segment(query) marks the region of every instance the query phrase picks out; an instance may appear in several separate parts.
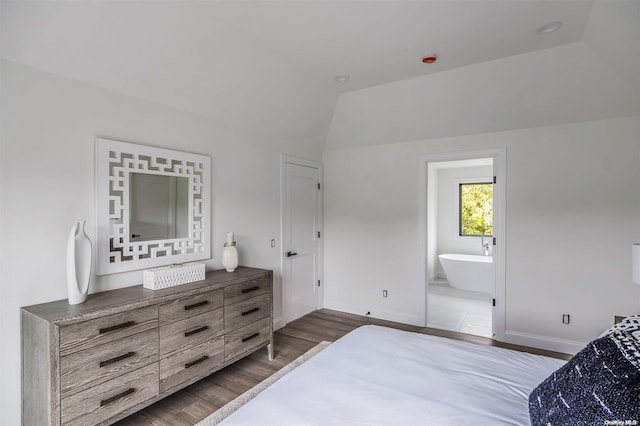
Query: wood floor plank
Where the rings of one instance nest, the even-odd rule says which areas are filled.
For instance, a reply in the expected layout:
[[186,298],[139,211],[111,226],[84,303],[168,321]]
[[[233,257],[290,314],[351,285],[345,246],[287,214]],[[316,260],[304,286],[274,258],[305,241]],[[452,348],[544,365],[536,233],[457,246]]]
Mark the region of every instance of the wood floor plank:
[[[119,426],[122,424],[134,425],[141,426],[139,425],[150,426],[191,426],[194,425],[176,416],[162,408],[162,404],[156,403],[146,408],[135,414],[124,419],[116,424]],[[173,397],[171,396],[159,402],[163,402]]]
[[569,360],[569,355],[498,342],[487,338],[449,331],[421,327],[325,309],[320,309],[288,324],[274,333],[274,361],[268,361],[266,351],[259,351],[213,374],[117,423],[118,426],[184,426],[193,425],[288,364],[323,340],[335,341],[352,330],[361,326],[371,324],[444,337],[481,344],[497,346]]
[[300,330],[289,327],[286,327],[277,331],[280,333],[292,337],[312,342],[315,344],[317,344],[324,340],[331,340],[329,339],[323,338],[312,333],[306,332],[304,330]]
[[274,358],[273,361],[269,361],[267,357],[258,357],[250,358],[248,357],[244,363],[234,366],[237,368],[244,368],[245,364],[249,369],[254,363],[257,367],[257,368],[265,372],[270,371],[269,375],[277,371],[289,363],[288,361],[291,357],[286,357],[281,354],[274,354]]
[[150,424],[149,422],[144,419],[142,414],[139,412],[134,414],[133,414],[118,422],[117,421],[117,425],[122,426],[145,426]]
[[343,336],[345,332],[341,330],[334,330],[325,328],[307,321],[296,320],[292,323],[287,325],[281,332],[290,336],[297,337],[319,343],[324,340],[329,341],[334,341]]
[[224,406],[228,402],[236,398],[239,394],[239,393],[216,383],[203,379],[185,388],[186,391],[206,401],[217,408]]
[[274,356],[277,357],[281,355],[285,357],[292,356],[291,354],[296,357],[307,351],[317,344],[308,340],[300,339],[277,332],[274,335]]
[[244,392],[257,384],[261,380],[256,379],[237,370],[233,370],[228,367],[209,376],[205,379],[231,390],[240,394]]
[[370,324],[370,321],[364,321],[360,319],[336,316],[328,312],[324,312],[324,310],[319,310],[313,312],[309,314],[310,317],[323,319],[331,321],[338,323],[342,323],[356,327],[361,327],[359,326]]
[[202,399],[183,389],[173,394],[166,403],[162,404],[160,408],[176,416],[180,416],[180,413],[184,411],[195,411],[197,407],[204,408],[203,414],[206,416],[207,412],[211,412],[217,408],[212,406],[207,401]]
[[[230,372],[236,372],[239,374],[243,374],[252,378],[258,383],[279,370],[276,364],[274,364],[275,360],[271,362],[266,359],[245,359],[235,363],[227,368]],[[284,367],[283,364],[280,368]]]
[[344,333],[343,335],[359,327],[361,325],[351,325],[341,322],[334,321],[327,319],[320,318],[312,315],[308,315],[298,320],[291,324],[292,327],[306,328],[310,326],[317,327],[324,329],[330,330],[337,333],[337,332]]
[[176,416],[185,421],[190,425],[193,425],[205,418],[220,407],[213,405],[207,401],[196,397],[194,401],[187,405],[183,407],[175,413]]

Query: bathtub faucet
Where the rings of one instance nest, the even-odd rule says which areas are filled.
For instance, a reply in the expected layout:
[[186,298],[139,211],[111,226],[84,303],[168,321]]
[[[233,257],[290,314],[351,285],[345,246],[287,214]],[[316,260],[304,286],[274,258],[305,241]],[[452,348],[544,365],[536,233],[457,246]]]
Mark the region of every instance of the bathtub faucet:
[[483,253],[486,256],[490,255],[489,254],[489,250],[490,244],[487,240],[485,243],[485,238],[483,235],[481,238],[481,242]]

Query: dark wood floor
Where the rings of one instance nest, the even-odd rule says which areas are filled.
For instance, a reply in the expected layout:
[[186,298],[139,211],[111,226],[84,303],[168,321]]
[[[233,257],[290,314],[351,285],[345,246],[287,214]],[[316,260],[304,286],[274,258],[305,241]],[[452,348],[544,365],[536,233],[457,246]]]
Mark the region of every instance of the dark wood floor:
[[568,360],[569,355],[497,342],[487,338],[460,333],[414,326],[322,309],[290,323],[274,333],[274,361],[268,362],[266,349],[257,352],[225,368],[117,423],[120,426],[148,425],[167,426],[193,425],[274,373],[323,340],[333,341],[362,325],[373,324],[483,344],[504,347]]

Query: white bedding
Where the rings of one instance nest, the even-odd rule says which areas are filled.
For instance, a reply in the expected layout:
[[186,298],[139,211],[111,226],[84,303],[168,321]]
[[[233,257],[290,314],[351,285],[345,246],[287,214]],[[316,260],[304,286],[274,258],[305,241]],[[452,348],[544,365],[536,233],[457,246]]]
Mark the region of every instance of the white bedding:
[[528,395],[537,385],[566,361],[504,349],[371,325],[361,327],[348,334],[276,382],[223,421],[222,425],[461,425],[529,425]]

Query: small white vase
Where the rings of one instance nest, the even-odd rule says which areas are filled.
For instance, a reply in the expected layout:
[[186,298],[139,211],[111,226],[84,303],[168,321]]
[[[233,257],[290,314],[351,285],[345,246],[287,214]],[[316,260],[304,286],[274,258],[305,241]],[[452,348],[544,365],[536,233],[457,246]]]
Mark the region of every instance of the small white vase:
[[225,268],[227,272],[233,272],[237,268],[238,264],[238,254],[235,242],[231,243],[225,243],[224,246],[222,256],[222,264],[224,268]]
[[88,292],[91,264],[91,242],[85,232],[84,228],[86,221],[78,221],[72,228],[68,238],[67,249],[67,279],[68,301],[70,305],[82,303],[86,301]]

